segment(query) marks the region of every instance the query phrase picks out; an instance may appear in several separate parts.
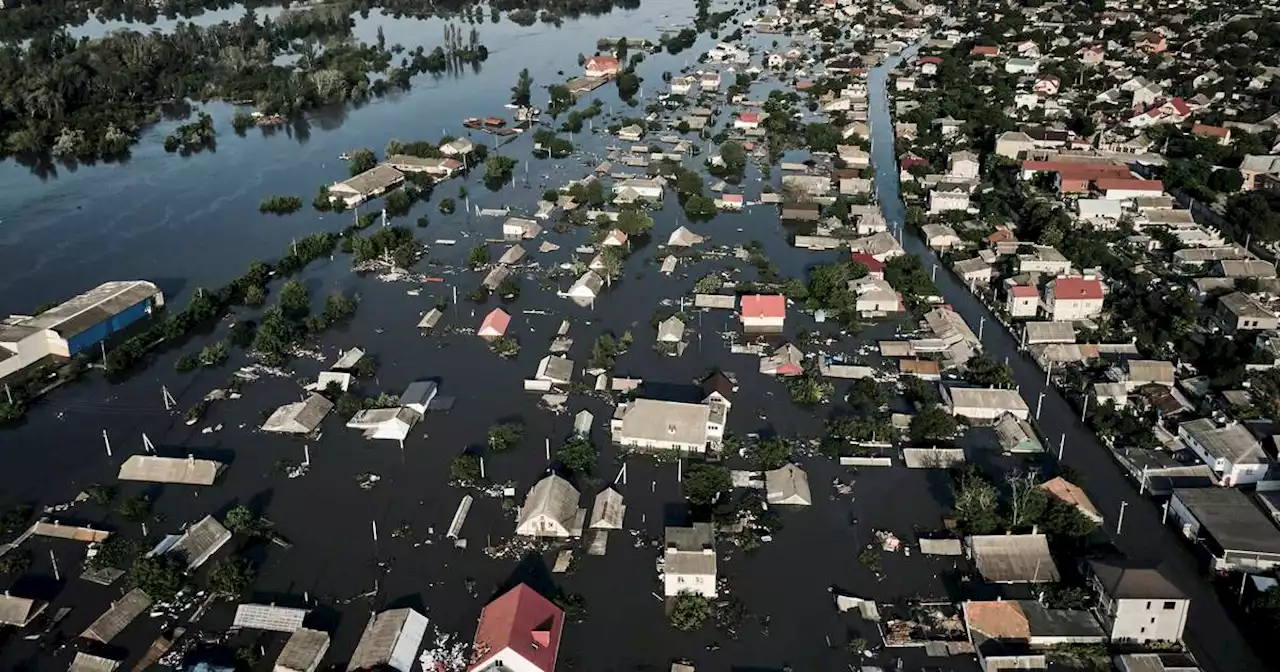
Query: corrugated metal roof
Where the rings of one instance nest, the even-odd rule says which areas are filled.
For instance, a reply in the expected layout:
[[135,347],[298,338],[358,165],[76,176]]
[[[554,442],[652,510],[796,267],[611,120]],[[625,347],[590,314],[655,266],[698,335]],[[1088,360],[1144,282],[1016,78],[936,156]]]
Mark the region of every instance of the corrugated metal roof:
[[231,539],[232,533],[212,516],[207,516],[190,526],[168,550],[166,554],[176,554],[186,559],[188,571],[196,569],[201,565],[220,548]]
[[75,657],[67,672],[112,672],[120,666],[122,661],[94,655],[82,652],[77,652]]
[[1049,550],[1046,536],[1042,534],[1026,534],[1022,535],[977,535],[966,538],[966,544],[972,553],[978,570],[987,581],[995,583],[1041,583],[1058,581],[1059,574]]
[[108,643],[121,632],[135,619],[151,606],[152,600],[146,593],[139,588],[135,588],[118,601],[114,602],[111,607],[94,621],[80,636],[84,638],[98,641],[104,643]]
[[238,605],[232,627],[243,628],[249,628],[280,632],[294,632],[298,631],[310,610],[306,609],[290,608],[272,605],[248,603]]
[[275,672],[308,672],[317,665],[329,648],[330,640],[328,633],[322,631],[305,628],[299,628],[293,632],[275,663]]

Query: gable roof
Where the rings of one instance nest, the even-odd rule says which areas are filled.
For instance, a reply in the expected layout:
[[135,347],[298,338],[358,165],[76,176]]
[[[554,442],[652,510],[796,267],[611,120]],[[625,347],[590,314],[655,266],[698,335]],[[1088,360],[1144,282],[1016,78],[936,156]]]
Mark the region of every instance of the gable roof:
[[1081,277],[1063,277],[1052,280],[1050,291],[1055,300],[1100,300],[1104,298],[1104,292],[1100,281]]
[[563,611],[525,584],[520,584],[484,607],[480,616],[475,637],[471,670],[481,669],[501,652],[509,650],[543,672],[554,671],[563,625]]
[[1157,567],[1122,561],[1099,559],[1089,561],[1090,569],[1110,597],[1118,599],[1186,599],[1185,594],[1172,584]]
[[786,313],[786,303],[784,295],[743,295],[740,302],[742,317],[747,318],[784,318]]

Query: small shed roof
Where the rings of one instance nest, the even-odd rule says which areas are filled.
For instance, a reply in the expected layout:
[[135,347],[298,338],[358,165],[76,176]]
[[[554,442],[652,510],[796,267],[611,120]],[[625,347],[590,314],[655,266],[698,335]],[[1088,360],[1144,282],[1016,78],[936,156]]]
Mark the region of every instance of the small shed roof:
[[121,632],[135,619],[149,608],[152,603],[151,597],[139,588],[135,588],[119,600],[113,603],[110,608],[96,619],[80,636],[103,643],[108,643]]
[[308,609],[291,608],[265,604],[246,603],[238,605],[232,627],[241,628],[248,628],[280,632],[294,632],[298,631],[309,612]]
[[0,595],[0,623],[20,627],[24,627],[32,620],[43,611],[47,603],[33,599],[13,596],[6,593]]
[[574,426],[575,432],[586,435],[589,434],[594,418],[593,414],[586,410],[584,410],[575,415]]
[[335,371],[351,369],[362,359],[365,353],[361,348],[353,348],[343,353],[337,361],[330,368]]
[[1058,581],[1059,574],[1049,550],[1046,536],[1042,534],[1025,534],[1021,535],[976,535],[968,537],[966,541],[978,570],[987,581],[994,583],[1041,583]]
[[622,495],[616,490],[610,487],[598,493],[595,497],[589,525],[593,529],[622,529],[624,516],[626,507]]
[[765,472],[765,478],[767,497],[767,501],[772,504],[809,506],[813,503],[807,473],[795,464],[787,464],[780,468]]
[[319,394],[312,394],[306,400],[283,405],[276,409],[261,427],[263,431],[277,433],[307,434],[315,430],[324,418],[332,409],[335,404]]
[[163,457],[151,455],[132,455],[122,465],[118,473],[118,480],[197,485],[212,485],[225,465],[214,460],[196,459],[194,457],[180,458]]
[[330,646],[330,637],[326,632],[305,628],[299,628],[293,632],[276,661],[274,672],[309,672],[316,667]]
[[437,308],[433,308],[425,314],[418,324],[418,328],[425,329],[429,329],[433,328],[443,316],[443,312]]
[[[384,611],[371,618],[365,629],[347,668],[348,672],[356,670],[373,669],[389,665],[394,666],[395,661],[404,637],[417,638],[412,644],[413,651],[405,662],[412,664],[426,627],[427,618],[413,609],[402,608]],[[398,672],[411,672],[407,667]]]
[[1076,343],[1076,335],[1074,323],[1066,321],[1034,321],[1025,323],[1024,327],[1025,335],[1025,345],[1031,345],[1049,343]]
[[77,652],[75,657],[70,666],[67,672],[112,672],[120,666],[122,661],[90,654],[83,652]]

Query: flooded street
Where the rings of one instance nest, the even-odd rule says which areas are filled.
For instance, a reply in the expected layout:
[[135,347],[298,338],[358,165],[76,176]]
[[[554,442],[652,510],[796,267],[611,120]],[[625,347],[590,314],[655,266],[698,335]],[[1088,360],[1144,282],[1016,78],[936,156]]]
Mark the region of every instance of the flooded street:
[[[692,225],[669,194],[648,240],[628,258],[622,277],[588,310],[537,288],[542,269],[529,271],[520,300],[506,307],[523,351],[511,360],[499,359],[476,336],[438,332],[473,328],[498,301],[449,307],[435,335],[423,337],[413,325],[441,297],[469,292],[481,279],[476,273],[445,274],[445,283],[389,284],[353,274],[347,254],[311,265],[302,277],[313,299],[338,290],[362,297],[354,322],[326,332],[319,343],[328,364],[344,349],[357,345],[381,361],[377,380],[362,382],[362,394],[399,393],[412,381],[429,378],[457,402],[452,411],[429,413],[404,443],[366,441],[330,416],[318,441],[295,440],[254,431],[273,408],[294,399],[323,363],[302,358],[291,364],[291,379],[267,378],[245,387],[243,399],[215,403],[200,423],[187,427],[181,414],[247,361],[238,351],[226,367],[176,374],[177,357],[225,335],[227,323],[158,358],[146,369],[118,386],[91,375],[37,403],[22,426],[0,434],[7,467],[0,475],[3,506],[65,503],[90,484],[113,483],[121,461],[142,451],[144,433],[163,455],[215,457],[231,464],[215,488],[121,484],[122,497],[148,492],[164,521],[148,525],[149,539],[243,503],[261,511],[294,546],[254,548],[259,575],[248,601],[321,605],[313,619],[334,635],[325,665],[345,664],[371,611],[403,605],[423,610],[437,630],[470,640],[480,608],[499,588],[519,580],[583,595],[589,618],[565,629],[561,670],[665,670],[674,657],[688,657],[707,669],[843,669],[850,661],[844,643],[859,636],[878,646],[876,626],[835,610],[831,587],[876,600],[957,596],[948,559],[885,553],[883,580],[855,559],[880,529],[907,539],[914,528],[938,529],[950,495],[945,473],[899,469],[855,473],[824,457],[805,457],[815,506],[783,513],[783,530],[754,554],[722,548],[720,574],[750,614],[735,641],[710,626],[685,634],[667,625],[655,567],[665,517],[681,497],[676,466],[638,457],[627,460],[627,532],[615,532],[605,557],[581,557],[572,575],[549,575],[554,554],[489,558],[483,548],[502,545],[513,536],[514,516],[497,498],[478,497],[461,532],[469,547],[457,550],[443,534],[464,491],[446,485],[452,457],[483,439],[493,423],[519,418],[527,425],[522,446],[486,460],[489,479],[514,486],[519,501],[547,467],[544,439],[556,446],[572,432],[572,414],[585,408],[596,416],[591,438],[602,450],[595,478],[578,483],[585,507],[623,464],[607,433],[613,406],[593,397],[574,395],[562,416],[538,407],[538,396],[521,392],[563,318],[571,317],[572,356],[580,372],[599,333],[632,330],[636,340],[615,371],[663,386],[689,386],[714,366],[734,372],[741,383],[728,422],[729,433],[818,438],[830,405],[804,411],[792,405],[785,384],[757,372],[757,357],[731,354],[720,333],[738,328],[729,310],[696,313],[688,350],[680,359],[658,355],[650,320],[661,300],[689,296],[694,279],[727,266],[753,280],[749,264],[727,259],[684,260],[671,278],[658,273],[659,245],[682,224],[710,238],[704,249],[759,240],[769,261],[784,275],[801,277],[807,265],[837,260],[839,252],[812,253],[790,247],[775,206],[759,206]],[[258,202],[272,193],[304,197],[347,173],[340,152],[462,132],[463,117],[502,113],[519,68],[528,67],[535,81],[535,102],[545,102],[544,86],[577,72],[575,53],[594,53],[596,38],[607,35],[656,35],[662,26],[687,22],[692,8],[674,0],[649,0],[640,9],[525,29],[505,21],[479,27],[491,56],[477,71],[415,79],[412,90],[352,109],[328,109],[270,134],[232,135],[230,106],[209,104],[219,132],[217,150],[185,158],[163,153],[160,141],[175,121],[149,129],[127,165],[90,166],[40,179],[11,162],[0,167],[0,309],[17,313],[111,278],[151,278],[181,307],[196,287],[222,284],[256,259],[277,257],[293,238],[318,230],[339,231],[353,216],[303,212],[283,218],[259,215]],[[457,246],[432,245],[423,271],[457,265],[481,238],[498,238],[502,218],[475,216],[477,206],[530,212],[541,193],[590,172],[613,139],[584,133],[573,138],[581,151],[565,161],[533,159],[529,133],[500,150],[520,160],[514,188],[486,190],[480,172],[439,185],[435,196],[398,223],[429,214],[431,226],[415,230],[422,242],[457,238]],[[76,605],[60,629],[77,634],[121,591],[55,573],[48,550],[63,568],[79,567],[84,547],[68,542],[32,544],[33,574],[55,607]],[[663,87],[662,72],[677,72],[716,42],[706,34],[682,54],[651,53],[639,68],[648,97]],[[5,669],[64,669],[70,656],[13,639],[0,645]],[[436,40],[441,21],[360,20],[357,35],[383,26],[388,43]],[[133,664],[167,621],[142,617],[115,641]],[[544,233],[561,251],[528,256],[542,268],[567,261],[588,232]],[[67,517],[141,535],[137,525],[91,505],[79,505]],[[926,661],[922,649],[900,649],[878,655],[880,662],[915,670]],[[895,329],[888,323],[842,341],[835,350],[851,354]],[[264,661],[274,660],[285,637],[245,633],[232,643],[265,646]],[[444,216],[435,205],[466,185],[472,211]],[[232,605],[219,603],[198,626],[214,633],[231,624]],[[591,94],[615,112],[631,115],[610,85]],[[305,447],[312,462],[305,477],[287,479],[278,464],[302,462]],[[763,182],[753,164],[742,187],[748,202],[759,198]],[[945,669],[973,669],[971,659],[927,659]],[[792,311],[787,330],[813,326],[811,317]],[[835,492],[835,480],[856,481],[852,496]],[[162,388],[177,397],[177,412],[164,411]],[[778,83],[755,84],[750,95],[760,99]],[[360,473],[381,477],[370,490],[359,487]],[[753,36],[757,49],[768,49],[767,36]]]

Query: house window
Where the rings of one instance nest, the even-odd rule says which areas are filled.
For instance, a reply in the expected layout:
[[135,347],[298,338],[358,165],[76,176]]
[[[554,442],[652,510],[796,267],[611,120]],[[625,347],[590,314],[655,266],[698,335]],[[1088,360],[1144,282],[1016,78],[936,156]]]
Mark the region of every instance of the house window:
[[1163,604],[1163,610],[1172,610],[1176,608],[1176,603],[1173,601],[1165,601]]
[[1149,600],[1146,604],[1146,609],[1149,610],[1152,608],[1152,602],[1150,601]]
[[1141,627],[1143,628],[1140,628],[1140,634],[1145,634],[1145,627]]

